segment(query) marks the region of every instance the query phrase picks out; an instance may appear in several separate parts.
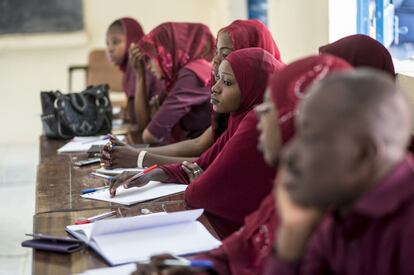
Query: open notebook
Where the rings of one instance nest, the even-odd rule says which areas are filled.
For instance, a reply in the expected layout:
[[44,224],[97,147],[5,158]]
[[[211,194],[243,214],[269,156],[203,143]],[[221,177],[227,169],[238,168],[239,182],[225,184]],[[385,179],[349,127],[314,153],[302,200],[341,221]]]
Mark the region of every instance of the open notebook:
[[125,205],[129,205],[154,199],[186,191],[187,185],[171,183],[163,183],[156,181],[150,181],[148,184],[142,187],[134,187],[126,189],[122,186],[118,188],[115,197],[111,198],[108,189],[102,189],[95,192],[81,195],[82,198],[92,199],[116,203]]
[[70,225],[66,227],[66,231],[78,239],[83,241],[100,255],[111,265],[116,265],[134,262],[148,261],[152,255],[163,253],[169,253],[177,255],[183,255],[207,251],[216,248],[222,243],[214,238],[200,222],[196,221],[203,212],[202,208],[194,210],[184,211],[169,213],[157,213],[148,215],[104,220],[89,224],[75,225]]
[[[103,145],[107,144],[109,140],[107,136],[103,135],[104,136],[95,136],[79,137],[75,137],[63,146],[58,149],[57,152],[60,153],[84,152],[88,151],[91,146],[94,145]],[[116,137],[122,141],[125,139],[125,136],[118,136]]]

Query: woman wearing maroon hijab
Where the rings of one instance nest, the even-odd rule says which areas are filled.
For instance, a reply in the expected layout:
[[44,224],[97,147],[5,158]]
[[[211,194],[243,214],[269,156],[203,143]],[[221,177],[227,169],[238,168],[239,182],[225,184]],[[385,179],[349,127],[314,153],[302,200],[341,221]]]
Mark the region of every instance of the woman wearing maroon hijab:
[[358,34],[345,37],[335,42],[320,47],[318,51],[322,54],[330,54],[342,58],[354,67],[369,67],[381,70],[389,74],[395,79],[395,72],[392,58],[388,50],[380,43],[367,35]]
[[138,45],[140,55],[156,78],[164,80],[166,89],[164,98],[159,109],[150,120],[148,98],[143,94],[137,109],[140,113],[138,124],[142,133],[142,142],[153,144],[164,144],[197,137],[210,125],[209,112],[209,98],[210,94],[208,84],[210,77],[211,67],[210,63],[214,53],[214,39],[208,27],[202,24],[190,23],[163,23],[141,39]]
[[190,23],[163,23],[154,29],[140,40],[138,47],[142,55],[146,60],[151,72],[159,79],[164,79],[166,90],[165,98],[154,117],[150,121],[148,116],[143,115],[148,108],[148,101],[143,99],[140,108],[142,114],[139,125],[143,129],[142,138],[145,143],[156,144],[169,143],[197,137],[210,125],[209,113],[210,109],[209,105],[210,91],[208,84],[210,78],[211,66],[210,62],[214,54],[214,39],[208,27],[202,24]]
[[[258,20],[236,20],[229,25],[219,30],[216,42],[216,53],[213,59],[213,76],[217,73],[221,61],[233,51],[246,48],[254,47],[258,47],[263,49],[270,53],[276,60],[281,61],[280,53],[276,44],[269,30],[263,23]],[[228,116],[227,114],[222,114],[216,119],[216,113],[212,111],[212,126],[207,129],[202,135],[196,138],[169,145],[158,147],[145,149],[147,152],[143,158],[143,166],[149,166],[156,164],[160,164],[181,162],[185,160],[189,161],[193,160],[207,150],[221,134],[226,129]],[[140,150],[130,146],[123,146],[124,144],[111,137],[112,142],[117,145],[111,152],[104,151],[107,157],[111,159],[111,163],[107,162],[107,166],[112,168],[123,167],[136,167],[138,157]],[[209,84],[212,85],[214,81]]]
[[[358,34],[345,37],[333,43],[320,47],[319,52],[323,54],[325,53],[340,57],[356,68],[359,67],[369,67],[381,70],[387,73],[395,79],[395,73],[392,58],[388,50],[380,43],[371,37],[364,35]],[[412,137],[408,149],[412,153],[414,153],[414,137]]]
[[[106,34],[107,52],[109,58],[112,63],[120,68],[123,73],[123,89],[127,96],[128,100],[128,104],[127,106],[129,119],[134,123],[136,120],[136,114],[134,104],[134,100],[136,92],[137,76],[140,77],[138,73],[130,63],[128,56],[128,51],[132,44],[136,44],[145,35],[141,26],[136,20],[126,17],[114,21],[109,27]],[[155,79],[149,71],[145,70],[144,72],[147,80],[145,90],[145,91],[150,99],[162,92],[164,88],[163,83]]]
[[[260,147],[268,164],[273,166],[277,166],[281,145],[289,141],[294,134],[294,118],[296,107],[309,86],[334,72],[351,69],[350,65],[338,58],[328,55],[308,57],[289,64],[270,80],[268,92],[266,92],[264,103],[254,108],[260,119],[259,128],[261,133],[260,142]],[[263,201],[257,211],[247,217],[242,228],[225,239],[220,247],[208,253],[197,255],[193,259],[213,261],[214,270],[217,274],[224,275],[232,274],[236,275],[258,275],[262,273],[267,258],[272,255],[274,236],[278,223],[273,194],[269,194]],[[152,265],[147,269],[157,268],[157,263],[160,258],[155,257]],[[152,274],[149,270],[145,270],[143,266],[140,274]],[[191,275],[193,270],[184,269],[174,271],[187,272]],[[194,274],[199,274],[199,270],[194,270]],[[170,274],[167,270],[163,270],[165,274]]]
[[[262,102],[263,94],[267,84],[268,76],[272,73],[277,72],[284,66],[261,48],[248,48],[233,52],[220,64],[219,74],[220,78],[213,87],[212,101],[216,112],[231,112],[228,128],[216,142],[196,161],[206,171],[190,183],[190,179],[182,168],[181,163],[166,165],[149,173],[132,182],[131,186],[141,186],[152,180],[158,180],[164,182],[177,182],[189,185],[185,193],[185,199],[189,206],[196,208],[204,208],[213,226],[222,238],[237,230],[242,225],[244,217],[259,207],[261,201],[271,190],[271,182],[275,172],[265,164],[262,156],[257,149],[257,132],[256,128],[257,120],[252,107]],[[125,173],[112,183],[111,194],[115,194],[116,187],[122,185],[124,181],[133,174]]]

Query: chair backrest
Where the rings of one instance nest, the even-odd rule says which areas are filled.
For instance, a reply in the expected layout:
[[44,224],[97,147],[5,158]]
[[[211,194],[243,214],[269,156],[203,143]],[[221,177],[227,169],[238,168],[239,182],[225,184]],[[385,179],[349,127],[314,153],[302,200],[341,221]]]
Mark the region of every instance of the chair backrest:
[[123,91],[122,84],[122,73],[117,67],[110,63],[107,57],[104,49],[96,49],[91,51],[89,55],[88,66],[88,70],[87,85],[96,85],[105,83],[109,84],[111,91]]

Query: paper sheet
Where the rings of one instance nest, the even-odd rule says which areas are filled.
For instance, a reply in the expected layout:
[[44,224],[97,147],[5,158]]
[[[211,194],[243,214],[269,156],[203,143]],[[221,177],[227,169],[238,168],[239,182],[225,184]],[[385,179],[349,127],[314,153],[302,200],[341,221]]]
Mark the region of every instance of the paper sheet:
[[182,255],[207,251],[215,248],[219,246],[221,242],[214,238],[200,222],[189,222],[144,229],[115,234],[110,234],[93,237],[94,241],[100,249],[102,254],[108,261],[111,265],[115,265],[139,261],[148,261],[152,255],[167,253],[175,255]]
[[89,270],[79,274],[77,275],[111,275],[115,274],[120,275],[129,275],[136,270],[136,264],[125,264],[127,265],[122,265],[114,267],[101,268]]
[[[74,138],[56,151],[59,153],[82,152],[84,152],[88,151],[91,146],[94,145],[104,145],[108,143],[108,139],[106,135],[102,135],[104,136],[98,136],[78,137],[74,137]],[[121,141],[125,139],[125,136],[117,136],[117,138],[121,140]]]
[[[194,210],[182,211],[170,213],[159,213],[148,215],[113,219],[98,221],[90,225],[76,225],[66,226],[67,230],[78,238],[82,238],[110,264],[115,265],[139,261],[140,262],[149,260],[150,256],[162,253],[169,253],[177,255],[182,255],[201,252],[213,249],[219,246],[221,242],[214,238],[201,223],[195,220],[202,214],[203,209],[196,209]],[[84,236],[90,234],[90,240],[85,240]],[[88,232],[80,234],[78,233],[84,230]]]
[[82,198],[92,199],[110,202],[126,205],[131,205],[136,203],[150,200],[178,193],[185,191],[188,185],[169,183],[162,183],[154,181],[150,181],[148,184],[142,187],[133,187],[129,189],[124,189],[122,186],[117,189],[116,197],[111,198],[108,189],[104,189],[91,193],[81,195]]

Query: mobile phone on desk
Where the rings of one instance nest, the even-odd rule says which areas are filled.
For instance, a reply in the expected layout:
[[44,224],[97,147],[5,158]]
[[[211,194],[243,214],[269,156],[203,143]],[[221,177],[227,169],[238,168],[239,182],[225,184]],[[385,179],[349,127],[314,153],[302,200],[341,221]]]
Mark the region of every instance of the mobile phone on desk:
[[97,156],[99,154],[100,154],[104,146],[102,145],[92,145],[87,152],[88,156],[88,157],[93,158]]
[[100,158],[93,158],[89,159],[76,161],[74,163],[75,166],[80,167],[92,164],[99,163],[100,163]]

